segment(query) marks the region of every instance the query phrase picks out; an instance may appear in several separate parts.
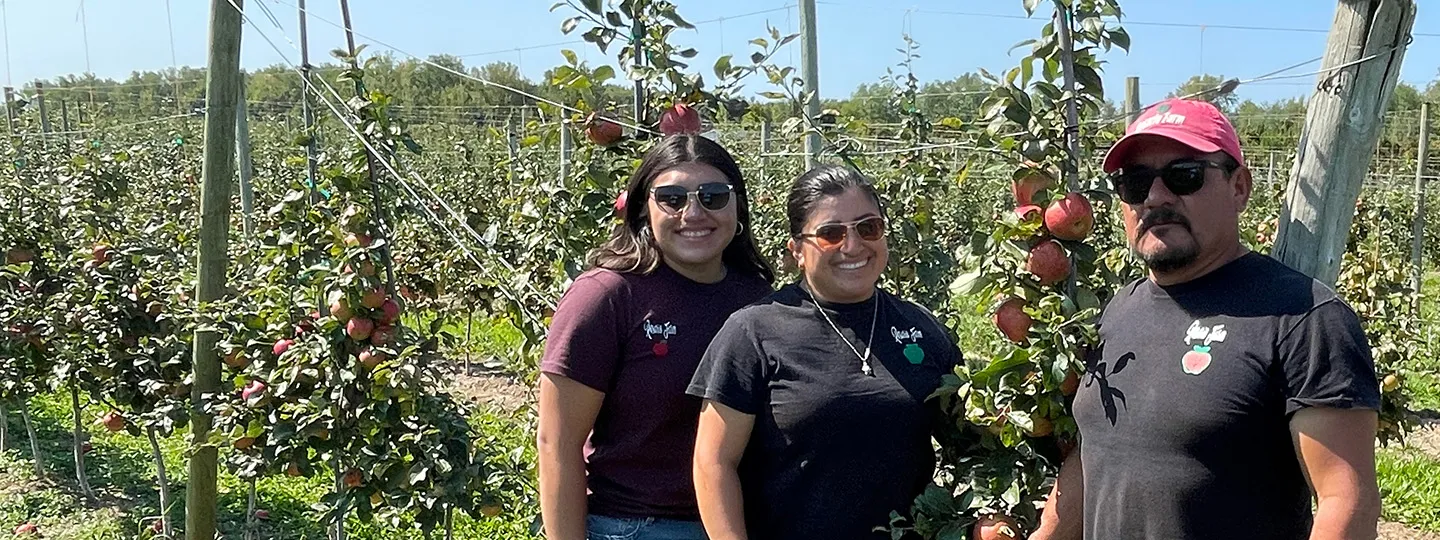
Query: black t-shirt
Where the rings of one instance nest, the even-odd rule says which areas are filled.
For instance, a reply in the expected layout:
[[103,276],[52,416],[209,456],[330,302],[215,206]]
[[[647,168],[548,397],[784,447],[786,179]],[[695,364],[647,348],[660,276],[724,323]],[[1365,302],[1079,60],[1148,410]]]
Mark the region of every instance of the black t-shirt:
[[872,375],[863,374],[861,360],[826,321],[803,288],[793,283],[731,316],[707,350],[688,392],[756,417],[752,434],[739,468],[749,537],[758,540],[824,539],[833,540],[889,538],[872,530],[888,524],[891,511],[905,512],[932,477],[936,456],[930,439],[938,408],[925,401],[960,360],[960,352],[935,317],[922,308],[878,289],[869,301],[853,304],[821,304],[852,345],[863,355],[873,326]]
[[1379,390],[1369,346],[1355,313],[1326,286],[1266,256],[1251,253],[1192,282],[1164,287],[1143,279],[1121,290],[1105,311],[1100,325],[1101,348],[1087,360],[1087,372],[1073,405],[1080,430],[1084,483],[1085,538],[1095,539],[1307,539],[1312,521],[1310,491],[1293,445],[1288,425],[1292,413],[1307,407],[1379,409]]

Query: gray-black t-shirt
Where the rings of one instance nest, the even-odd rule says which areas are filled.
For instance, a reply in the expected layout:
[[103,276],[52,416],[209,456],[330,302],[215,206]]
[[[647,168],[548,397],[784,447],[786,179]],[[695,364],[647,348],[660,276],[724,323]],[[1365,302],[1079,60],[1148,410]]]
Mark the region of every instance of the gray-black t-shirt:
[[1380,395],[1369,346],[1355,313],[1328,287],[1266,256],[1251,253],[1191,282],[1163,287],[1143,279],[1121,290],[1104,311],[1100,328],[1101,348],[1087,360],[1087,371],[1073,405],[1080,431],[1084,486],[1085,537],[1091,539],[1305,539],[1312,524],[1311,494],[1289,433],[1290,415],[1305,407],[1379,409]]
[[[739,468],[749,537],[758,540],[838,540],[890,538],[872,529],[887,525],[891,511],[906,512],[932,476],[936,460],[930,437],[939,409],[925,400],[960,360],[960,351],[931,313],[881,290],[869,300],[854,304],[821,304],[826,313],[861,354],[871,345],[873,375],[863,375],[860,359],[825,320],[805,290],[793,283],[732,315],[709,346],[687,392],[755,417],[752,434]],[[878,301],[874,338],[867,343]]]

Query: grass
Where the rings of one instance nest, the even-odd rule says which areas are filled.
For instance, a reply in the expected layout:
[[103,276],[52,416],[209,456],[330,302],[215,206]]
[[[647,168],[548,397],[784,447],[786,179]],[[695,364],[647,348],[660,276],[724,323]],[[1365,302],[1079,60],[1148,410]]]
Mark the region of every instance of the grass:
[[1383,503],[1382,517],[1388,521],[1395,521],[1432,532],[1440,531],[1440,477],[1434,473],[1440,469],[1440,458],[1428,455],[1414,449],[1387,449],[1377,452],[1377,468]]
[[[107,540],[150,537],[148,528],[159,514],[158,490],[147,439],[95,429],[90,438],[94,449],[86,458],[87,474],[100,502],[93,505],[85,502],[73,477],[74,463],[70,449],[70,415],[68,395],[54,394],[32,400],[31,408],[44,458],[45,478],[35,478],[27,441],[17,413],[9,413],[10,450],[0,456],[0,536],[22,523],[33,522],[47,539]],[[270,520],[257,523],[258,539],[323,539],[325,532],[309,508],[327,491],[329,471],[322,471],[310,478],[272,477],[256,482],[257,508],[269,511]],[[455,537],[463,540],[531,538],[529,531],[535,505],[528,497],[516,496],[504,502],[505,512],[499,516],[478,521],[457,514]],[[478,410],[472,420],[482,439],[494,441],[506,448],[522,448],[515,458],[524,463],[534,463],[526,417]],[[248,495],[248,483],[222,470],[219,481],[219,533],[228,539],[242,536]],[[175,525],[183,525],[183,503],[187,473],[183,456],[183,434],[160,440],[171,480],[172,496],[179,502],[170,515]],[[352,518],[346,527],[349,537],[357,540],[423,538],[420,531],[382,522],[362,523]],[[102,411],[92,406],[84,416],[89,428]]]

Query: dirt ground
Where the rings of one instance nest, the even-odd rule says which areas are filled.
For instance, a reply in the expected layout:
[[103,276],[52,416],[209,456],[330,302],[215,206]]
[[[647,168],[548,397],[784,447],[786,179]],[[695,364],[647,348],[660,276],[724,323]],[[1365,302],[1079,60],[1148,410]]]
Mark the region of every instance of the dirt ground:
[[458,396],[474,405],[484,408],[511,412],[534,403],[534,389],[514,377],[498,373],[477,371],[473,374],[455,373],[452,380],[451,390]]
[[[501,374],[478,372],[472,375],[455,373],[451,388],[456,394],[478,406],[506,411],[512,411],[534,404],[534,389],[513,377]],[[1440,458],[1440,420],[1427,420],[1421,428],[1411,435],[1408,444]],[[1379,527],[1379,540],[1440,540],[1440,535],[1420,531],[1398,523],[1382,522]]]

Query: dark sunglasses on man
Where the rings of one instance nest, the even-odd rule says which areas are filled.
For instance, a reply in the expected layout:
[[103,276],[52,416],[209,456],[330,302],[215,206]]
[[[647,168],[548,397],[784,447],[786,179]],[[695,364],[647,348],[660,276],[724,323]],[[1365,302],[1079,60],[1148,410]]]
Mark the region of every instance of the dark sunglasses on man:
[[881,239],[885,233],[885,220],[881,217],[874,216],[850,222],[827,223],[817,227],[814,233],[804,233],[797,235],[797,238],[813,238],[821,249],[831,249],[843,243],[852,228],[862,240],[873,241]]
[[725,208],[729,203],[734,189],[732,185],[724,182],[711,182],[699,185],[694,191],[687,190],[684,186],[672,185],[654,187],[650,191],[653,198],[662,209],[669,213],[680,213],[684,211],[692,197],[703,208],[710,211],[717,211]]
[[1174,161],[1159,169],[1142,166],[1125,166],[1111,174],[1111,181],[1121,201],[1130,204],[1141,204],[1147,199],[1156,178],[1160,178],[1168,190],[1177,196],[1191,195],[1203,187],[1205,179],[1205,169],[1214,168],[1222,170],[1228,176],[1238,167],[1201,159],[1183,159]]

